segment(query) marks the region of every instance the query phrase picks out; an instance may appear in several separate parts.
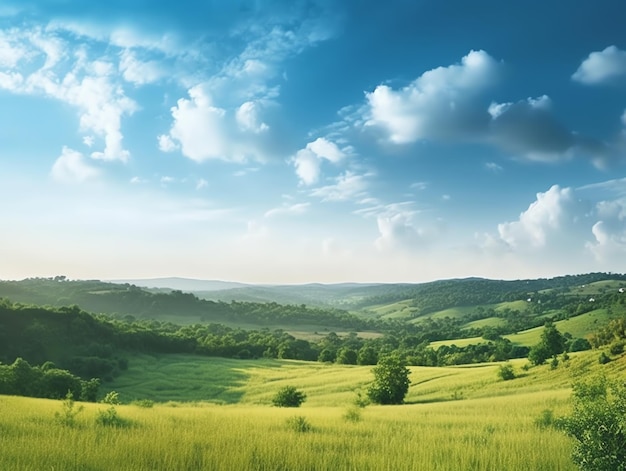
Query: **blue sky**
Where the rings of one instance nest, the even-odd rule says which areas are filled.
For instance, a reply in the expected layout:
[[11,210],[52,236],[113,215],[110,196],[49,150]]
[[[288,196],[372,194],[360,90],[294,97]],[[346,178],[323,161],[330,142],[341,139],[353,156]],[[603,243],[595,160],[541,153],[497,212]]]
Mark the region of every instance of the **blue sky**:
[[601,271],[624,272],[626,260],[626,6],[622,0],[527,2],[281,0],[88,2],[63,0],[3,1],[0,7],[0,201],[4,222],[0,237],[0,279],[63,274],[73,278],[103,279],[175,276],[263,283],[340,282],[344,281],[415,282],[469,276],[512,279]]

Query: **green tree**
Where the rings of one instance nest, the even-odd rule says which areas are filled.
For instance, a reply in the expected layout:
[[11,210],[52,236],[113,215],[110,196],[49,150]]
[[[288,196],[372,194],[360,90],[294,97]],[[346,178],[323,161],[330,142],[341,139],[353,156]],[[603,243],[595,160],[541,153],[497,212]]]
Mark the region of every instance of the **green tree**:
[[278,391],[272,400],[273,405],[279,407],[299,407],[306,399],[306,394],[298,390],[293,386],[285,386]]
[[541,335],[541,339],[539,343],[531,347],[528,358],[530,362],[536,365],[543,364],[549,358],[554,357],[565,350],[566,339],[551,322],[547,322]]
[[375,365],[378,359],[376,350],[371,346],[368,345],[364,346],[358,351],[357,362],[360,365]]
[[355,365],[357,362],[357,352],[352,349],[347,347],[343,347],[338,351],[336,362],[342,364]]
[[560,419],[559,424],[563,430],[575,440],[572,456],[573,461],[582,471],[626,471],[626,384],[620,383],[609,385],[604,377],[599,377],[587,382],[581,382],[574,385],[573,389],[574,399],[573,412],[571,416]]
[[372,370],[375,377],[374,383],[370,386],[367,392],[368,396],[372,402],[380,404],[401,404],[408,391],[410,383],[409,375],[410,371],[406,366],[404,361],[397,355],[389,355],[381,359],[378,364]]

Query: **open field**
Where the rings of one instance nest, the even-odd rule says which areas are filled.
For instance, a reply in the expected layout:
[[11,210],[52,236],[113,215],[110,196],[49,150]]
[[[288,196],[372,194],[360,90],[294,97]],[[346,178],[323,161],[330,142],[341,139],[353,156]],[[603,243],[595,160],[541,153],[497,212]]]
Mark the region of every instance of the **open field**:
[[[157,372],[161,381],[168,377],[172,384],[191,384],[194,377],[209,402],[166,402],[147,408],[129,404],[115,407],[126,425],[118,428],[96,423],[96,415],[110,406],[102,404],[84,404],[74,426],[62,425],[54,416],[63,409],[61,401],[0,396],[0,432],[3,448],[0,458],[0,469],[26,471],[53,470],[76,471],[122,470],[143,471],[190,469],[233,470],[449,470],[453,469],[490,470],[575,470],[570,460],[572,441],[553,428],[539,428],[534,422],[547,409],[561,416],[569,411],[570,386],[573,379],[602,370],[609,377],[622,377],[626,371],[626,356],[599,367],[596,351],[579,353],[553,371],[548,365],[522,371],[523,360],[511,362],[519,377],[508,382],[497,379],[498,363],[446,368],[412,367],[411,385],[405,406],[368,406],[357,411],[355,421],[345,418],[358,390],[362,390],[371,380],[371,367],[347,366],[290,361],[206,359],[187,355],[130,358],[137,370],[146,369],[136,383],[123,383],[124,375],[113,385],[125,402],[148,391],[144,384]],[[285,384],[294,385],[306,392],[309,398],[300,409],[275,408],[269,405],[272,394]],[[291,424],[295,420],[305,421],[312,429],[300,432]],[[163,401],[171,392],[160,388]],[[127,376],[139,374],[131,368]]]

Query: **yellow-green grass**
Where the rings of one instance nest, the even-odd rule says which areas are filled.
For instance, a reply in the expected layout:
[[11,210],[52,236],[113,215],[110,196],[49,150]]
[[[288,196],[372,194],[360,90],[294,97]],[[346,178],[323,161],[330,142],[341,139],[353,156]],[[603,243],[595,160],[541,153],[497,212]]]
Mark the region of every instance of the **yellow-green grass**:
[[[611,378],[622,377],[626,370],[626,356],[600,366],[597,361],[597,352],[581,352],[554,370],[547,365],[523,371],[521,360],[512,362],[518,377],[510,382],[497,379],[498,364],[448,368],[411,368],[412,383],[405,406],[369,406],[360,410],[360,421],[352,422],[344,417],[354,397],[346,393],[361,388],[372,379],[371,368],[322,365],[290,361],[253,365],[249,362],[238,362],[249,378],[242,386],[241,404],[177,403],[158,404],[149,409],[131,405],[117,406],[118,415],[131,423],[127,427],[111,428],[96,424],[96,415],[108,407],[102,404],[85,404],[73,428],[55,422],[54,414],[62,409],[61,401],[56,401],[0,396],[0,469],[25,471],[54,470],[126,470],[141,471],[210,469],[215,470],[470,470],[574,470],[570,457],[572,442],[563,434],[551,428],[538,428],[534,422],[547,408],[559,416],[569,412],[570,386],[573,380],[601,371]],[[309,397],[301,409],[274,408],[267,404],[268,395],[284,384],[296,384],[308,393]],[[313,428],[308,432],[297,432],[286,423],[295,416],[302,416]]]
[[496,317],[490,317],[482,319],[466,323],[463,327],[464,329],[489,327],[497,327],[506,325],[506,320],[502,318]]
[[[498,469],[533,470],[541,469],[573,470],[569,457],[571,446],[569,439],[555,430],[537,428],[533,421],[546,407],[561,412],[567,409],[567,393],[537,393],[510,398],[480,399],[441,404],[424,404],[397,406],[371,406],[362,411],[360,422],[351,422],[344,419],[345,407],[322,407],[293,410],[261,406],[230,406],[178,407],[156,406],[150,410],[132,406],[118,406],[118,415],[132,422],[129,428],[110,428],[96,425],[95,416],[105,406],[88,404],[79,416],[76,427],[68,427],[55,423],[53,414],[62,407],[59,402],[9,397],[0,398],[3,449],[0,458],[0,469],[25,471],[54,470],[74,471],[123,470],[142,471],[175,470],[395,470],[494,470]],[[308,433],[296,432],[286,424],[293,416],[302,416],[313,428]]]
[[411,299],[388,304],[386,304],[368,307],[368,311],[372,311],[382,318],[386,319],[403,318],[412,317],[416,310],[412,305],[413,301]]
[[479,336],[477,337],[473,337],[458,339],[444,340],[431,342],[429,345],[431,348],[436,349],[443,345],[450,346],[455,345],[458,347],[465,347],[469,345],[474,345],[488,342],[483,338]]
[[570,290],[570,294],[581,295],[595,295],[600,294],[604,292],[616,291],[620,288],[626,288],[626,282],[618,280],[604,280],[575,287]]

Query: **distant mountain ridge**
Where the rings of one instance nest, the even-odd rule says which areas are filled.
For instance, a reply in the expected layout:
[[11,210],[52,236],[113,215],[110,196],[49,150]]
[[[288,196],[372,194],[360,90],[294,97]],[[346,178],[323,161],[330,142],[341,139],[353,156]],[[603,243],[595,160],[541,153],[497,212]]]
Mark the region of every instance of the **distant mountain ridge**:
[[236,282],[217,280],[206,280],[176,277],[162,277],[164,278],[134,279],[109,280],[109,282],[117,284],[129,284],[144,288],[165,289],[179,290],[188,292],[205,291],[219,291],[237,288],[250,287],[255,285]]

